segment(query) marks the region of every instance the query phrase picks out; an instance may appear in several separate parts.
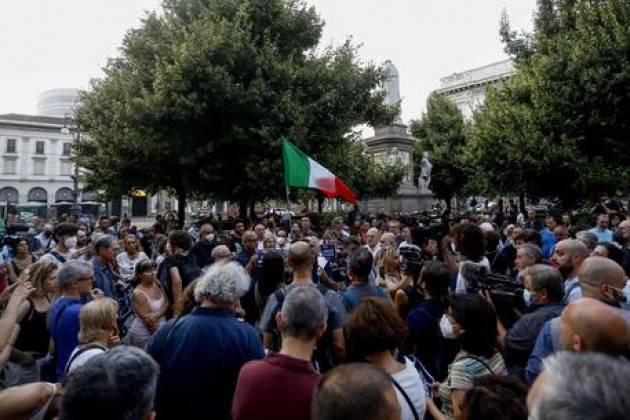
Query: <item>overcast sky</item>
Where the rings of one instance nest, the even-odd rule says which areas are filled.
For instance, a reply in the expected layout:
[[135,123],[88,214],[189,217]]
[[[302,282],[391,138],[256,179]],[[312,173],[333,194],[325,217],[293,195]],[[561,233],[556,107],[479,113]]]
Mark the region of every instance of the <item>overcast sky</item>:
[[[363,46],[359,52],[363,60],[379,63],[390,58],[399,69],[404,122],[419,117],[429,93],[439,87],[439,79],[450,74],[491,63],[506,58],[498,36],[498,25],[501,9],[506,8],[515,28],[530,30],[535,0],[307,0],[315,6],[326,23],[322,44],[340,43],[350,36]],[[44,90],[61,87],[86,88],[89,80],[102,75],[101,68],[109,57],[114,56],[126,30],[137,25],[144,11],[159,8],[160,0],[22,0],[0,2],[0,113],[35,113],[37,95]]]

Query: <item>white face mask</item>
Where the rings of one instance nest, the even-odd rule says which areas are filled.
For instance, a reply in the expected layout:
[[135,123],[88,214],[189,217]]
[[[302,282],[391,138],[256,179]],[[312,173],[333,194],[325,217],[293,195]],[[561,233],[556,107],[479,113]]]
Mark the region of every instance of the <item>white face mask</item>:
[[527,307],[529,307],[532,303],[532,296],[531,292],[528,291],[530,290],[524,289],[523,292],[523,299],[526,306]]
[[454,339],[455,337],[454,328],[452,324],[448,318],[446,314],[444,314],[440,321],[440,329],[442,334],[444,338],[450,339]]
[[208,242],[212,242],[214,239],[214,234],[212,233],[210,233],[205,236],[205,240]]
[[76,248],[77,244],[77,237],[75,236],[71,237],[69,237],[64,240],[64,246],[68,249],[72,249]]

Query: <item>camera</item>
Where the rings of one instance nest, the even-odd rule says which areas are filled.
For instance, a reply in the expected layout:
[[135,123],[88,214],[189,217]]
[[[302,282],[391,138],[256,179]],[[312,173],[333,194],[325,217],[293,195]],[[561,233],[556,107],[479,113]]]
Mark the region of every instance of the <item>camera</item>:
[[416,245],[404,245],[399,248],[399,254],[401,258],[401,267],[402,271],[410,271],[421,270],[424,263],[424,257],[421,248]]
[[493,273],[484,266],[476,264],[463,262],[461,266],[461,274],[466,280],[466,288],[468,293],[477,293],[480,291],[488,291],[496,309],[497,315],[501,320],[508,329],[517,319],[514,309],[523,312],[526,308],[523,299],[523,285],[515,279],[504,275]]

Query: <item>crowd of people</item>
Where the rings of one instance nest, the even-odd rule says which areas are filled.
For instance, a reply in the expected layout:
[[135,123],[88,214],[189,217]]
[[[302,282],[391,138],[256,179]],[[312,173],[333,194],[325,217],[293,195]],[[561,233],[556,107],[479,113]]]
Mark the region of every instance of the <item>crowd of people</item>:
[[533,207],[518,214],[511,203],[494,205],[487,212],[454,219],[444,217],[437,223],[407,216],[363,217],[358,209],[318,227],[306,216],[293,219],[272,215],[253,221],[233,220],[230,225],[203,223],[179,231],[158,218],[153,226],[144,229],[104,216],[94,223],[31,224],[30,229],[8,240],[0,270],[0,419],[9,419],[285,419],[406,419],[623,419],[630,410],[630,363],[630,220],[625,220],[623,208],[604,200],[592,209],[594,225],[578,227],[570,215],[538,215]]

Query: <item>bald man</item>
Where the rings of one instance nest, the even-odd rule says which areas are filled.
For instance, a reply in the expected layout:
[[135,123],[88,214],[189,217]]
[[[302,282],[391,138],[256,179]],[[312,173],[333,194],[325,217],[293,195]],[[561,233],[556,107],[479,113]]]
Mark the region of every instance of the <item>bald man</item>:
[[263,332],[263,343],[266,349],[278,351],[279,332],[275,321],[276,315],[280,310],[286,294],[293,288],[300,285],[309,285],[318,289],[323,296],[328,308],[327,330],[317,346],[314,357],[323,373],[345,359],[345,345],[343,335],[343,326],[345,322],[346,314],[345,308],[339,295],[323,286],[316,286],[312,279],[312,269],[315,256],[308,242],[304,241],[297,241],[290,246],[288,254],[288,264],[293,273],[292,283],[286,287],[280,289],[269,296],[260,321],[260,325]]
[[624,319],[616,308],[591,298],[583,298],[566,307],[561,316],[561,340],[562,348],[567,351],[586,352],[598,352],[613,355],[624,355],[630,347],[630,331]]
[[[589,298],[597,300],[610,306],[630,325],[630,312],[619,309],[619,303],[623,298],[623,291],[626,276],[621,266],[609,259],[601,257],[589,257],[580,264],[579,281],[583,296]],[[562,349],[562,324],[560,318],[554,318],[545,324],[538,336],[533,351],[529,358],[525,374],[525,378],[528,383],[532,383],[541,371],[542,367],[542,359]]]
[[212,257],[214,261],[214,263],[226,263],[230,261],[232,256],[231,252],[227,246],[222,244],[223,245],[217,245],[212,251]]
[[579,272],[580,286],[584,297],[590,297],[618,307],[623,300],[623,289],[626,283],[626,276],[622,267],[611,259],[595,256],[586,259],[583,264]]
[[578,279],[578,272],[582,263],[589,256],[589,250],[582,242],[575,240],[569,239],[558,242],[555,247],[551,260],[552,264],[560,271],[565,281],[565,303],[571,303],[578,299],[582,296]]

